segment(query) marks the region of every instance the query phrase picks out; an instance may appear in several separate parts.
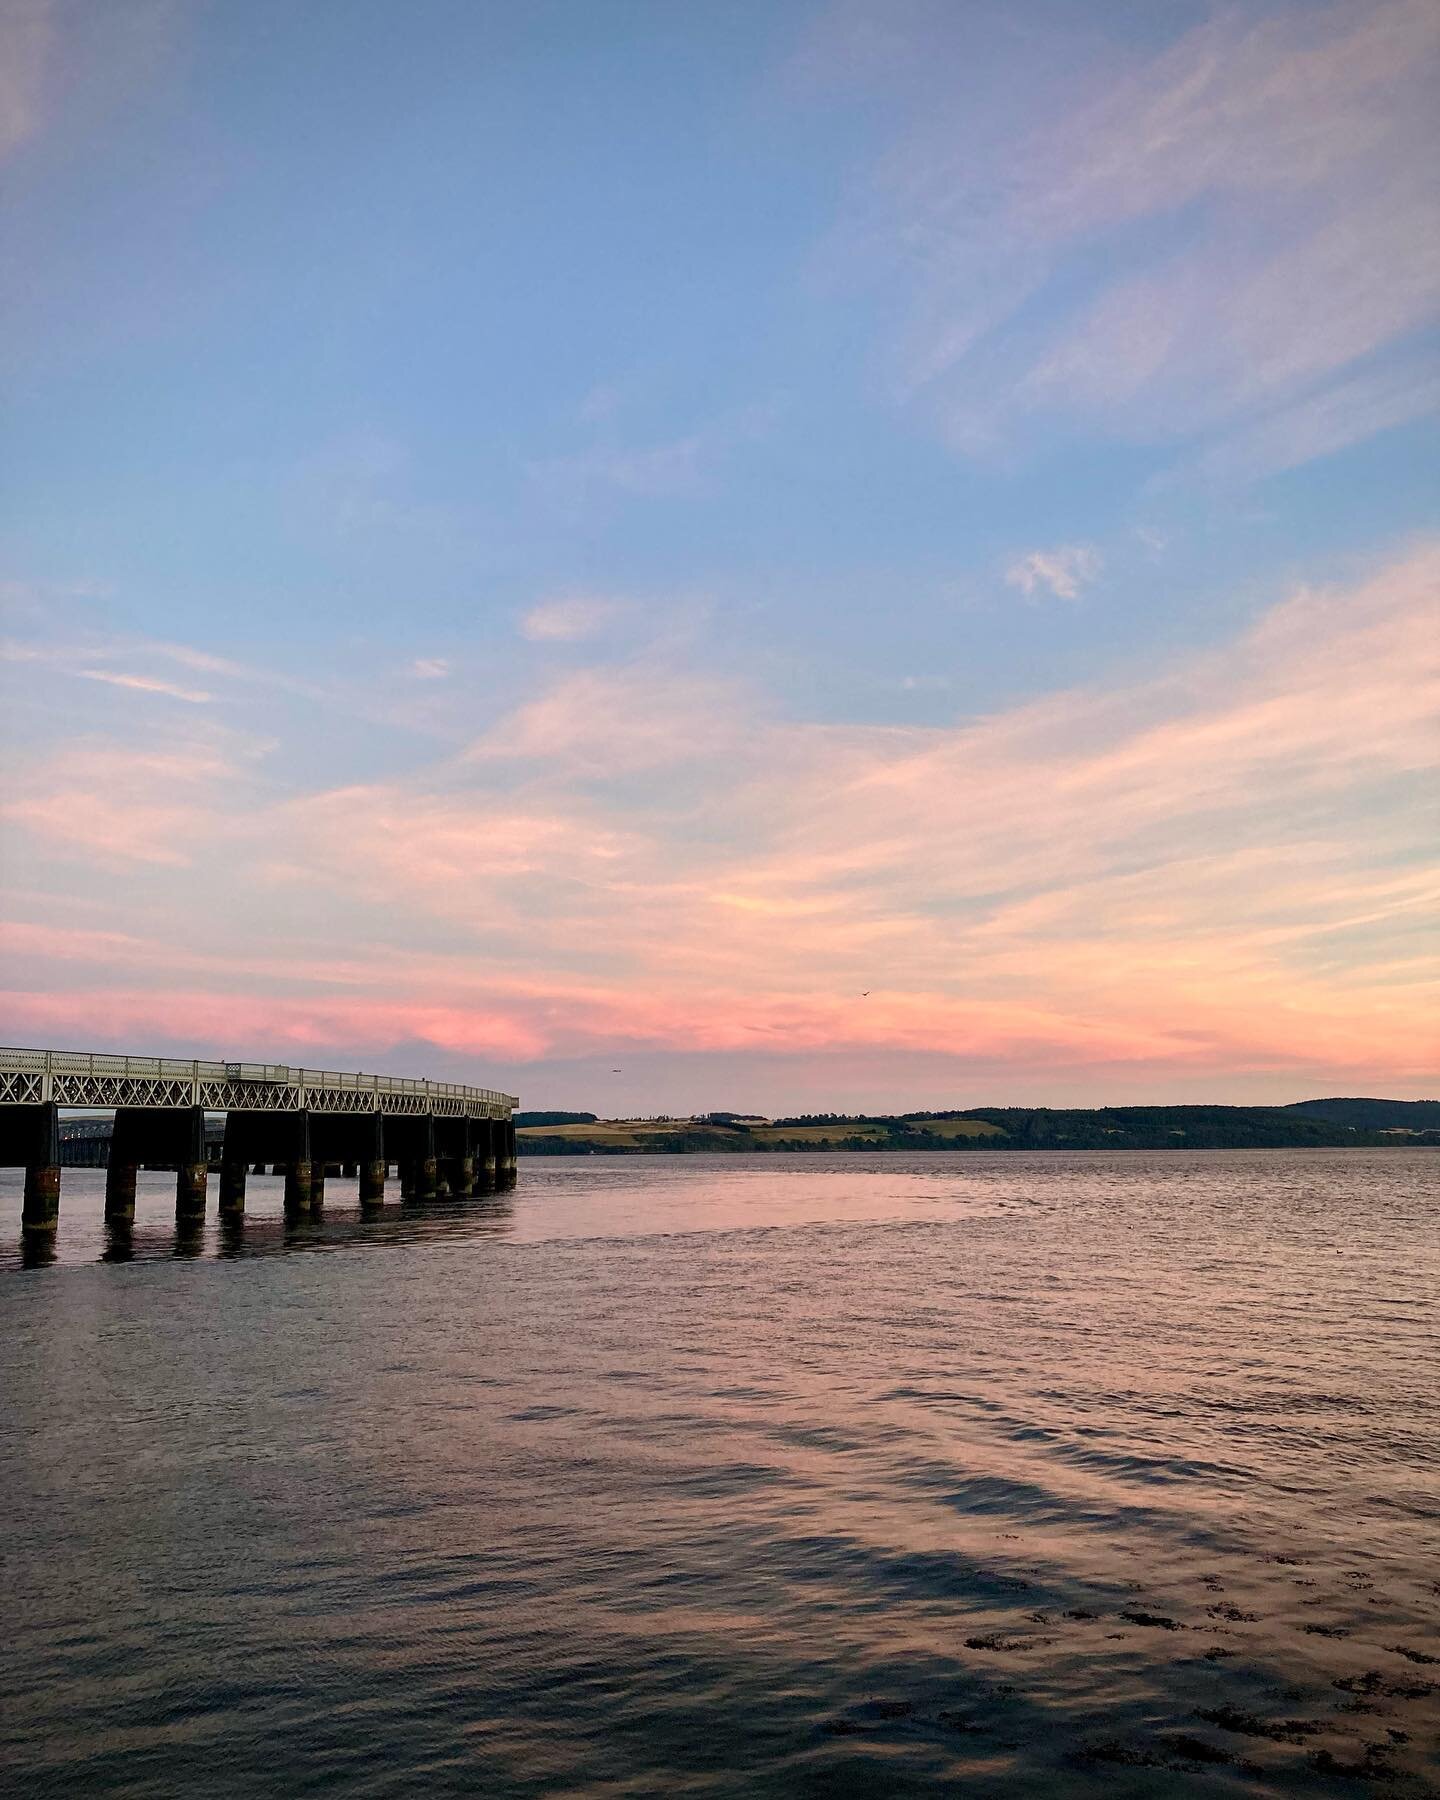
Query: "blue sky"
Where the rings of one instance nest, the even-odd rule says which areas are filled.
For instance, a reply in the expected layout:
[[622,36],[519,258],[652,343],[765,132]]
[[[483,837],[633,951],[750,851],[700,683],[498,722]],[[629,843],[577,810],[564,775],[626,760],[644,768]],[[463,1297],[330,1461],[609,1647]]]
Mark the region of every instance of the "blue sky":
[[[598,1104],[590,1086],[623,1050],[638,1106],[937,1103],[953,1098],[1288,1094],[1335,1080],[1423,1092],[1432,1065],[1415,1040],[1418,900],[1377,901],[1427,853],[1422,714],[1381,769],[1346,740],[1265,762],[1265,707],[1307,715],[1344,668],[1260,667],[1297,605],[1327,619],[1337,655],[1425,640],[1436,488],[1435,15],[1428,6],[500,4],[20,3],[2,9],[5,304],[4,697],[16,782],[5,843],[11,1037],[78,1035],[169,1049],[242,1031],[282,1049],[500,1072],[547,1101]],[[1173,842],[1133,836],[1093,863],[1108,824],[1018,869],[973,785],[945,750],[1011,742],[1047,707],[1068,721],[1043,753],[1052,775],[1097,754],[1086,722],[1224,710],[1257,681],[1256,758],[1220,805],[1177,797]],[[1282,933],[1254,919],[1255,873],[1237,874],[1204,917],[1246,949],[1225,1023],[1107,933],[1116,884],[1152,878],[1174,899],[1241,843],[1287,868],[1325,844]],[[417,820],[414,882],[345,870],[345,836],[368,811],[392,833]],[[873,788],[938,757],[933,823],[887,831]],[[1037,976],[985,946],[1048,895],[1069,923],[1045,928]],[[1313,912],[1361,855],[1384,925]],[[1111,980],[1197,1014],[1176,1036],[1120,1006]],[[1406,650],[1391,671],[1408,696],[1350,694],[1361,720],[1407,712],[1421,671]],[[1276,991],[1308,996],[1288,1037],[1258,1027]],[[734,889],[748,929],[715,931],[705,907]],[[436,1021],[462,995],[484,1030]],[[852,998],[869,986],[880,1022],[852,1022]],[[1105,938],[1113,975],[1079,977]],[[833,843],[805,823],[815,809],[837,814]],[[424,820],[447,848],[425,874]],[[937,834],[952,861],[922,872]]]

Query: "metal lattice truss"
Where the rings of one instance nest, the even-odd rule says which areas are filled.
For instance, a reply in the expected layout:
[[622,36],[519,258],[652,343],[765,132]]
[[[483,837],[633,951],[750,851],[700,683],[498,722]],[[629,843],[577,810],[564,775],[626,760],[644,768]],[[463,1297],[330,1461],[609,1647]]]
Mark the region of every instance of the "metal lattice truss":
[[493,1090],[398,1077],[296,1069],[284,1065],[208,1062],[0,1048],[0,1105],[52,1102],[62,1106],[169,1108],[199,1105],[208,1111],[310,1112],[508,1119],[518,1102],[516,1097]]

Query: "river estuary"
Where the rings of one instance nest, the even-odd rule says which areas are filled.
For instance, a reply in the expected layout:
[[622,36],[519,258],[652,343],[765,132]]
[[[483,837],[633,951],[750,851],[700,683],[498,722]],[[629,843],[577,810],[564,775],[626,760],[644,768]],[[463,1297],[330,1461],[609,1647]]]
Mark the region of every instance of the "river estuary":
[[0,1176],[1,1764],[16,1795],[241,1795],[1414,1795],[1440,1792],[1440,1157],[1399,1151],[523,1160],[513,1193],[362,1219],[339,1181],[321,1220],[288,1227],[275,1180],[252,1177],[244,1231],[176,1238],[172,1177],[144,1175],[133,1240],[120,1260],[102,1230],[101,1173],[67,1170],[54,1263],[22,1268],[19,1171]]

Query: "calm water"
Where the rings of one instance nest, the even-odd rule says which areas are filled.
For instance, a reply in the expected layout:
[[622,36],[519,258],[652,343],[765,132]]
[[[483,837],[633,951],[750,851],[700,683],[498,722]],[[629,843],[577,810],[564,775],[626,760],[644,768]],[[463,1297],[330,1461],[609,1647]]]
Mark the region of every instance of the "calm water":
[[1402,1152],[527,1161],[513,1195],[359,1223],[333,1181],[324,1225],[287,1235],[276,1184],[253,1178],[244,1237],[176,1243],[165,1178],[147,1177],[130,1262],[101,1262],[100,1175],[67,1171],[56,1267],[20,1269],[18,1177],[0,1181],[1,1756],[12,1792],[30,1794],[1104,1795],[1433,1793],[1440,1789],[1440,1158]]

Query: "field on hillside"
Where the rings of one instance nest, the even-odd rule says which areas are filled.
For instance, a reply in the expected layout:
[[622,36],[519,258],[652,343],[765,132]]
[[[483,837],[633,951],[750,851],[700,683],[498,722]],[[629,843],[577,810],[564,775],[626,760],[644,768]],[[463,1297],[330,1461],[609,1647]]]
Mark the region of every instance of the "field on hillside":
[[626,1119],[546,1126],[520,1127],[517,1140],[546,1146],[591,1147],[598,1151],[640,1151],[673,1148],[700,1151],[708,1149],[739,1152],[772,1150],[783,1147],[837,1147],[857,1142],[900,1148],[909,1140],[926,1142],[1005,1137],[1004,1129],[988,1121],[968,1119],[921,1121],[821,1121],[800,1124],[756,1125],[744,1130],[720,1121]]

